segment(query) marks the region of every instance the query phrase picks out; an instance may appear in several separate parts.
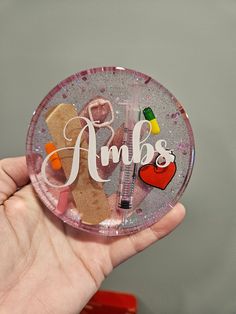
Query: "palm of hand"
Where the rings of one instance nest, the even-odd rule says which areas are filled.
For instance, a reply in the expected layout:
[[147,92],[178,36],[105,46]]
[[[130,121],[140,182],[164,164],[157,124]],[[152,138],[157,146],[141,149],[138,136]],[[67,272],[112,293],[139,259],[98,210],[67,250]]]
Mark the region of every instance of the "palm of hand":
[[10,310],[11,313],[52,313],[78,313],[99,287],[102,281],[112,270],[117,265],[172,231],[182,220],[184,216],[184,208],[179,204],[159,222],[150,228],[130,236],[115,238],[99,237],[75,230],[61,221],[47,210],[37,198],[31,184],[27,184],[28,180],[27,170],[24,157],[5,159],[0,162],[0,207],[1,212],[0,225],[1,240],[0,253],[1,261],[0,272],[0,304]]

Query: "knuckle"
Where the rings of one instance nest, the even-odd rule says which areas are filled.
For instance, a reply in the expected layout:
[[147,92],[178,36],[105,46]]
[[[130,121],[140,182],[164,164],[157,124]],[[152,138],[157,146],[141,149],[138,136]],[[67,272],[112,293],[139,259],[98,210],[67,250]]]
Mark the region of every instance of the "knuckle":
[[0,169],[3,169],[9,162],[11,158],[2,158],[4,159],[0,159]]
[[160,228],[150,227],[150,229],[153,234],[156,238],[156,240],[161,240],[164,236],[165,238],[166,232],[166,230],[162,228]]
[[8,171],[9,165],[11,162],[12,158],[3,158],[5,159],[1,159],[0,162],[0,178],[2,178],[7,175]]
[[26,207],[26,203],[24,199],[20,197],[16,196],[12,196],[4,202],[5,208],[5,209],[7,212],[12,211],[20,211],[25,209]]
[[7,199],[7,195],[3,192],[0,191],[0,205],[2,205]]
[[142,251],[143,249],[142,244],[141,246],[141,242],[137,241],[137,238],[135,234],[131,234],[128,238],[134,252],[134,253],[138,253]]

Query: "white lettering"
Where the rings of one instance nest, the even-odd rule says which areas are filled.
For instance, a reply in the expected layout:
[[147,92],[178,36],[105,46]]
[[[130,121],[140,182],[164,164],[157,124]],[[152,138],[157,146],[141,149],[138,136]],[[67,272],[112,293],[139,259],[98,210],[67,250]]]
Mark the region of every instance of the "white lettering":
[[[70,186],[76,179],[79,173],[80,165],[80,151],[83,150],[88,152],[88,171],[93,179],[98,182],[104,182],[111,181],[108,179],[103,179],[98,175],[96,159],[100,157],[96,153],[96,136],[94,127],[91,121],[87,118],[78,116],[71,119],[67,122],[64,128],[63,133],[65,140],[69,141],[73,140],[66,137],[66,131],[70,122],[75,119],[82,119],[87,123],[81,130],[78,136],[74,147],[66,147],[57,149],[49,154],[43,161],[41,169],[42,176],[47,184],[55,188]],[[154,146],[146,142],[150,135],[150,127],[148,134],[141,140],[141,131],[143,126],[148,123],[150,126],[150,122],[146,120],[139,120],[134,127],[132,137],[132,149],[133,155],[130,160],[128,145],[122,145],[119,149],[114,145],[110,147],[106,146],[101,146],[101,164],[106,167],[110,162],[117,163],[121,160],[126,166],[132,163],[140,163],[143,165],[149,163],[153,160],[155,154],[157,153],[156,164],[160,167],[167,167],[170,163],[174,161],[175,157],[170,150],[166,148],[167,144],[165,140],[162,139],[157,141]],[[73,154],[70,176],[65,184],[59,186],[54,184],[49,181],[46,172],[46,168],[50,158],[53,154],[68,149],[74,151]],[[88,149],[80,147],[81,145],[83,134],[87,128],[88,130]]]

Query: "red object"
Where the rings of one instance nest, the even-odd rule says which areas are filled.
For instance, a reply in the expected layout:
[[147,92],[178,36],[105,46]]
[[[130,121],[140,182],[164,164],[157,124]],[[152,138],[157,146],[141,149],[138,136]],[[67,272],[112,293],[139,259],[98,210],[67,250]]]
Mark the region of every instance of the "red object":
[[164,190],[170,182],[174,176],[176,171],[176,166],[175,162],[171,162],[167,167],[162,168],[152,164],[148,164],[143,166],[139,169],[139,176],[143,182],[154,187],[160,188],[160,189]]
[[118,292],[106,291],[98,291],[91,299],[85,307],[80,314],[137,314],[137,301],[136,297],[130,294]]

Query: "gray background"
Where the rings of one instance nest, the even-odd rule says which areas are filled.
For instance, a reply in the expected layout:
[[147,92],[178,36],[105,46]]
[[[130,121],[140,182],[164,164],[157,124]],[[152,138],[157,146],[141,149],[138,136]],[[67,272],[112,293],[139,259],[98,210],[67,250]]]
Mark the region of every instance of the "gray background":
[[169,1],[139,0],[118,1],[112,0],[90,1],[38,1],[0,0],[0,157],[23,155],[24,150],[27,125],[35,108],[50,89],[58,82],[74,72],[92,67],[106,65],[118,65],[135,69],[148,74],[161,82],[183,103],[190,117],[195,134],[197,157],[194,172],[190,183],[182,199],[187,208],[187,216],[184,222],[172,235],[128,261],[115,270],[103,284],[103,288],[126,291],[136,294],[140,302],[140,314],[178,313],[185,314],[236,313],[236,210],[234,201],[236,181],[236,144],[235,140],[236,128],[235,90],[236,78],[236,0]]

